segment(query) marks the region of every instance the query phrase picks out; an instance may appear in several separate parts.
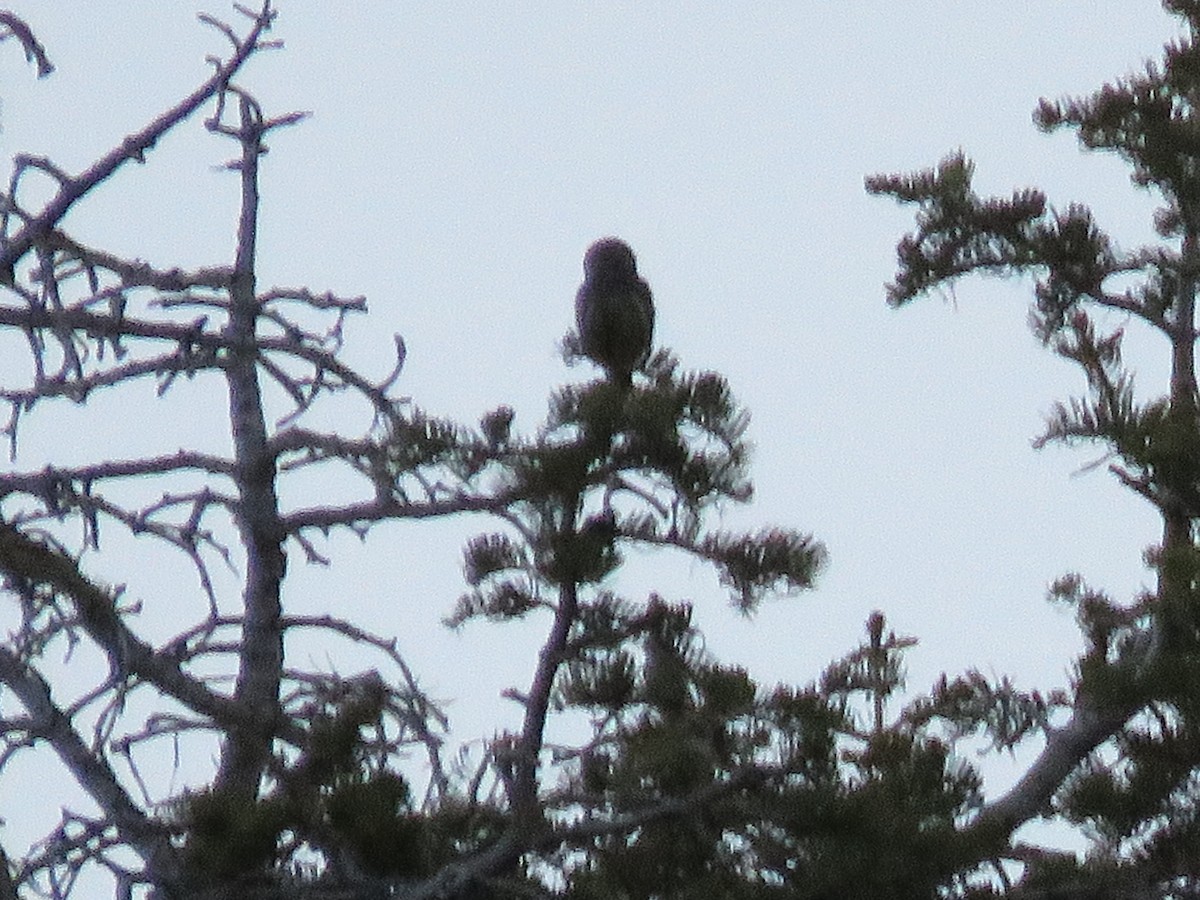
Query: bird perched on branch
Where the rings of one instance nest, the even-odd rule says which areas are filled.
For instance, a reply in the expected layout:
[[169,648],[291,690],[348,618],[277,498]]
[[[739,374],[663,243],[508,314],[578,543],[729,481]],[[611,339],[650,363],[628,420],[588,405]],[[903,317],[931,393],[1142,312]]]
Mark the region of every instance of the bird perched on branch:
[[604,368],[612,381],[623,386],[631,385],[632,372],[641,368],[649,357],[654,323],[654,309],[651,291],[646,281],[638,276],[634,254],[626,242],[610,237],[597,240],[587,251],[584,258],[584,280],[576,295],[576,321],[582,353]]

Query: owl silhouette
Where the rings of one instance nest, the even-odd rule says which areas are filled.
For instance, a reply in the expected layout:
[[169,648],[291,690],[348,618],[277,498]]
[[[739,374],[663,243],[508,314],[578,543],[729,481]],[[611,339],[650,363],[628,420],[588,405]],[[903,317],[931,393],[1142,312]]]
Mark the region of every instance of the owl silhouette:
[[602,367],[613,382],[625,386],[631,385],[632,373],[644,365],[650,354],[655,315],[651,290],[647,282],[638,275],[635,256],[627,243],[614,237],[607,237],[594,242],[586,252],[583,263],[584,280],[577,292],[575,306],[576,322],[582,353]]

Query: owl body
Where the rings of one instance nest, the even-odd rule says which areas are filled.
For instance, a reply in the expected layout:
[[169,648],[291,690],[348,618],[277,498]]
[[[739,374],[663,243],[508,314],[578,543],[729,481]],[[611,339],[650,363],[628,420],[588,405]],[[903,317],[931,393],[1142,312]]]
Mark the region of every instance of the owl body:
[[611,380],[629,385],[633,373],[644,365],[650,354],[654,323],[654,308],[650,287],[637,273],[635,257],[628,245],[616,238],[605,238],[596,242],[588,249],[584,259],[584,280],[576,295],[576,322],[582,352],[606,370]]

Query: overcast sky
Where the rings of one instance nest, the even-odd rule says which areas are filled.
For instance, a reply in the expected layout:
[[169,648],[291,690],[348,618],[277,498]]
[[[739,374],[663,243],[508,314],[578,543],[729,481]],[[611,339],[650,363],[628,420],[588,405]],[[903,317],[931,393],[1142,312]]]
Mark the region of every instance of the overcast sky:
[[[313,118],[273,138],[264,166],[259,282],[367,295],[372,313],[350,327],[349,358],[378,376],[390,369],[393,331],[405,336],[409,359],[398,388],[431,412],[472,420],[502,402],[518,409],[517,427],[535,429],[554,385],[594,373],[565,367],[555,346],[569,326],[583,251],[596,236],[619,235],[632,245],[658,304],[658,339],[689,368],[722,371],[752,414],[757,500],[727,518],[738,527],[772,522],[812,532],[830,549],[831,564],[814,592],[769,604],[749,621],[729,610],[711,572],[696,564],[637,559],[628,587],[694,600],[711,652],[746,664],[766,681],[806,682],[858,640],[871,609],[922,642],[908,658],[912,688],[971,666],[1040,689],[1063,685],[1079,641],[1070,614],[1044,603],[1047,582],[1071,570],[1124,599],[1149,582],[1141,552],[1158,537],[1156,517],[1099,470],[1080,474],[1098,451],[1031,450],[1050,404],[1082,391],[1082,377],[1041,348],[1025,326],[1029,284],[976,281],[900,312],[885,307],[884,288],[912,213],[863,193],[864,174],[924,168],[960,146],[976,161],[980,192],[1040,185],[1057,205],[1081,199],[1125,246],[1152,239],[1150,197],[1133,189],[1116,159],[1081,154],[1070,134],[1039,135],[1029,117],[1038,97],[1082,94],[1156,56],[1176,27],[1155,2],[899,3],[281,3],[275,34],[287,48],[258,57],[239,78],[271,115],[310,109]],[[188,2],[34,2],[12,7],[33,26],[59,70],[38,82],[12,42],[0,46],[0,143],[4,156],[30,151],[76,172],[208,77],[204,55],[227,49]],[[428,689],[450,703],[462,738],[486,735],[515,715],[497,696],[511,682],[526,683],[539,630],[476,625],[452,634],[438,624],[461,590],[460,539],[479,523],[382,527],[366,544],[335,539],[333,569],[291,578],[284,598],[290,609],[362,616],[397,639]],[[166,266],[228,264],[232,251],[237,179],[218,168],[234,148],[205,132],[198,116],[81,205],[65,223],[81,241]],[[110,446],[114,455],[203,441],[204,409],[219,422],[224,394],[209,390],[185,418],[167,416],[149,435],[141,415],[106,417],[81,447],[55,411],[28,425],[17,469],[34,469]],[[1133,361],[1147,387],[1161,387],[1165,345],[1137,341]],[[132,558],[113,562],[112,580],[128,580],[154,604],[170,603],[159,583],[130,576]],[[0,815],[7,816],[15,785],[7,780]]]

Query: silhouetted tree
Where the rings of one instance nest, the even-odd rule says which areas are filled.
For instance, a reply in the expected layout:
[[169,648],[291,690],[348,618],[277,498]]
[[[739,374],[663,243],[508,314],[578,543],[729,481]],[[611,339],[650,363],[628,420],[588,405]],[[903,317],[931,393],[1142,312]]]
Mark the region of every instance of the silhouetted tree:
[[[654,357],[647,380],[614,408],[608,380],[556,390],[549,420],[531,436],[514,431],[512,410],[499,407],[473,428],[432,416],[391,392],[404,364],[401,340],[392,372],[382,380],[366,377],[341,359],[344,320],[366,308],[363,298],[256,284],[259,177],[266,139],[304,115],[268,116],[236,79],[246,60],[265,48],[276,13],[268,2],[246,15],[245,32],[205,16],[231,45],[204,85],[76,176],[39,157],[16,157],[0,225],[0,330],[26,340],[27,380],[0,388],[12,457],[20,461],[20,424],[150,380],[169,409],[182,379],[225,395],[228,453],[178,446],[159,453],[70,463],[44,458],[0,475],[0,561],[4,597],[19,624],[0,646],[4,704],[2,766],[19,753],[54,754],[100,812],[90,816],[64,802],[62,820],[36,845],[5,855],[3,889],[67,896],[87,868],[106,867],[122,896],[146,885],[160,898],[258,896],[523,896],[547,890],[543,869],[568,848],[635,832],[647,823],[693,815],[764,777],[752,755],[723,756],[729,778],[690,776],[635,806],[585,807],[573,772],[617,739],[637,704],[660,703],[710,664],[682,652],[692,640],[686,605],[618,597],[602,586],[630,544],[682,551],[713,563],[741,609],[751,610],[768,591],[807,588],[823,560],[823,549],[809,537],[779,528],[745,536],[712,529],[707,515],[718,502],[748,500],[746,420],[719,375],[683,372],[665,350]],[[446,724],[389,638],[335,615],[299,616],[285,608],[280,588],[296,565],[326,563],[321,536],[339,528],[366,536],[379,521],[469,515],[491,515],[501,529],[476,537],[465,550],[468,590],[452,612],[452,624],[540,615],[548,626],[529,686],[511,693],[525,708],[520,729],[494,737],[478,770],[461,774],[443,758]],[[146,160],[161,137],[204,107],[206,129],[233,142],[241,189],[234,259],[192,272],[123,258],[75,240],[62,225],[66,214],[128,162]],[[612,324],[622,310],[597,295],[583,347],[619,379],[645,364],[653,327],[650,299],[623,244],[629,261],[616,281],[602,260],[589,271],[601,292],[634,285],[639,327]],[[191,561],[203,595],[192,609],[177,597],[126,596],[120,572],[139,557],[109,550],[120,531],[139,545],[157,541]],[[287,635],[313,630],[362,649],[357,672],[321,671],[287,656]],[[564,707],[590,702],[588,690],[606,692],[611,712],[578,747],[547,746],[547,721]],[[177,748],[205,747],[203,735],[217,736],[210,782],[164,793],[153,771]],[[352,473],[367,499],[286,502],[293,479],[337,467]],[[89,651],[104,664],[75,670],[82,687],[57,682],[55,659]],[[309,425],[313,405],[343,400],[346,412],[337,432]],[[33,174],[52,178],[56,190],[39,208],[27,208],[21,189]],[[135,614],[169,604],[175,631],[155,636]],[[281,416],[268,414],[268,390],[287,399]],[[40,62],[40,44],[6,21]],[[213,562],[231,567],[238,584],[213,574]],[[360,436],[349,426],[365,407],[367,426]],[[642,729],[641,747],[669,745]],[[403,763],[415,748],[425,764]]]
[[[1200,774],[1200,603],[1195,523],[1200,514],[1200,439],[1195,362],[1197,276],[1200,272],[1200,94],[1200,3],[1169,0],[1163,6],[1185,24],[1188,37],[1166,46],[1163,62],[1104,87],[1088,98],[1039,103],[1034,120],[1044,131],[1075,128],[1083,148],[1115,153],[1130,165],[1132,182],[1162,200],[1154,221],[1161,243],[1122,251],[1079,202],[1053,208],[1041,191],[1026,189],[1005,198],[981,198],[971,189],[972,165],[960,152],[947,157],[936,168],[910,175],[869,177],[867,189],[918,206],[917,228],[898,245],[899,271],[888,298],[897,307],[973,272],[1035,277],[1034,328],[1042,342],[1085,374],[1090,395],[1057,406],[1039,443],[1098,443],[1106,448],[1113,476],[1156,508],[1163,522],[1162,543],[1147,552],[1158,576],[1154,590],[1121,603],[1070,574],[1054,583],[1052,597],[1074,605],[1087,643],[1069,699],[1069,720],[1055,727],[1044,721],[1045,749],[1010,792],[988,803],[965,831],[991,853],[1029,862],[1017,895],[1035,897],[1200,897],[1200,844],[1195,787]],[[1025,857],[1010,841],[1016,827],[1048,812],[1084,827],[1094,846],[1085,863],[1062,857]],[[1166,339],[1171,364],[1165,394],[1137,392],[1121,351],[1129,325],[1146,326]]]

